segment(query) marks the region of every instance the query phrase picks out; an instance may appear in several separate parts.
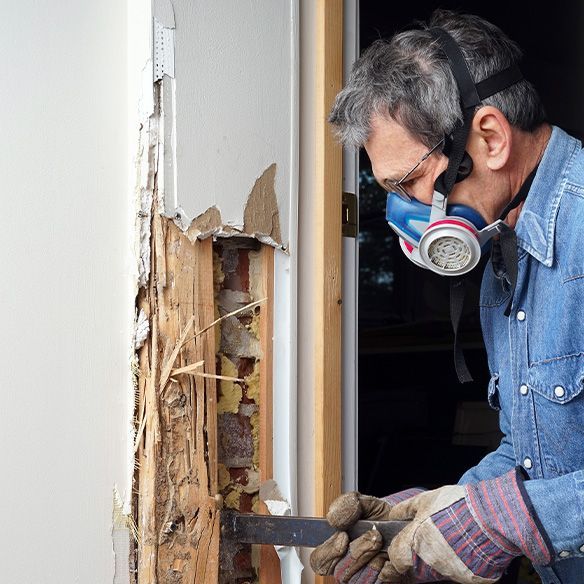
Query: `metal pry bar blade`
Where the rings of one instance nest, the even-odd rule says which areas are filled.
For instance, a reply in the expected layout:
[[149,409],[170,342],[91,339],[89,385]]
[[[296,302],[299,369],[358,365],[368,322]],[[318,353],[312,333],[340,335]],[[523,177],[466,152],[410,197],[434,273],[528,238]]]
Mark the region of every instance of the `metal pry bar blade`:
[[[311,547],[317,547],[337,531],[324,518],[262,515],[238,512],[224,509],[221,513],[221,537],[230,541],[240,543]],[[384,541],[384,545],[388,545],[395,535],[401,531],[409,522],[405,521],[378,521],[360,520],[348,530],[349,536],[353,539],[374,528],[380,532]]]

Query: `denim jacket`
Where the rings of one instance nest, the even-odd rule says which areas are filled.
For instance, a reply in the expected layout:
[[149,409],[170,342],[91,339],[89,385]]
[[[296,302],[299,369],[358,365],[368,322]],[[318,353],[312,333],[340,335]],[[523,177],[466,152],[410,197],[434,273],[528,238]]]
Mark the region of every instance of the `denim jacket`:
[[487,264],[482,282],[480,308],[483,333],[491,376],[488,389],[488,399],[491,406],[499,411],[500,426],[504,436],[498,449],[461,477],[460,483],[468,483],[499,476],[520,464],[529,476],[525,486],[536,513],[553,546],[554,560],[552,566],[537,568],[544,584],[584,584],[584,154],[581,143],[555,126],[516,226],[518,242],[518,276],[510,317],[504,315],[510,294],[506,279],[496,276],[491,263]]

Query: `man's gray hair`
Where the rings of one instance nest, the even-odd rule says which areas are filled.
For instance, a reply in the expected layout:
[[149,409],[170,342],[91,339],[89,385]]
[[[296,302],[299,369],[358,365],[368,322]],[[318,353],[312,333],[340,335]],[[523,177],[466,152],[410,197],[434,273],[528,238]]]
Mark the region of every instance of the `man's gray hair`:
[[[475,84],[520,61],[522,54],[520,48],[497,27],[477,16],[458,14],[452,11],[436,10],[427,24],[423,24],[421,29],[402,32],[395,35],[388,41],[380,40],[373,43],[356,62],[347,85],[337,96],[328,120],[335,126],[340,140],[346,145],[360,147],[366,142],[370,133],[372,116],[377,114],[394,119],[429,147],[453,131],[457,123],[462,120],[458,89],[444,52],[428,31],[432,27],[439,27],[447,31],[456,41],[462,51]],[[505,115],[510,124],[524,131],[532,131],[545,121],[545,111],[533,84],[523,80],[481,102],[496,107]]]

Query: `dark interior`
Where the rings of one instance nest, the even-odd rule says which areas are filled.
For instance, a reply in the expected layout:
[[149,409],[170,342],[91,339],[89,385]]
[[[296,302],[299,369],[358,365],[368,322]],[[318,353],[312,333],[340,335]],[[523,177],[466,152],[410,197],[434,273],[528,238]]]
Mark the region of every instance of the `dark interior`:
[[[379,497],[414,485],[429,488],[456,483],[464,472],[497,446],[500,439],[496,413],[486,403],[486,388],[489,374],[480,330],[478,299],[482,265],[471,274],[461,329],[461,341],[474,382],[462,385],[457,381],[453,358],[453,338],[449,313],[449,283],[446,279],[416,267],[403,256],[395,236],[385,222],[385,193],[373,181],[366,152],[360,154],[359,267],[359,490]],[[360,37],[362,50],[378,38],[388,38],[395,32],[411,26],[415,20],[425,20],[434,8],[441,7],[480,15],[496,24],[521,46],[524,52],[522,71],[540,92],[550,122],[581,138],[584,130],[580,108],[584,100],[584,42],[579,30],[584,20],[584,5],[574,0],[544,11],[529,3],[493,2],[444,2],[421,1],[395,3],[360,0]],[[502,582],[510,583],[538,581],[527,575],[529,569],[517,563]]]

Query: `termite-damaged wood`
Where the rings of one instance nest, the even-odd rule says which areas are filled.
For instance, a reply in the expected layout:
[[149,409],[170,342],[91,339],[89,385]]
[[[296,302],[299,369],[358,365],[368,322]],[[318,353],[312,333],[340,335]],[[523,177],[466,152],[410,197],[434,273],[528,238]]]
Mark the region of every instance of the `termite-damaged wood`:
[[139,292],[138,305],[150,318],[151,336],[139,352],[139,410],[143,414],[138,423],[137,448],[138,472],[138,584],[215,584],[218,580],[219,536],[219,515],[215,496],[217,492],[217,423],[215,369],[215,328],[208,326],[214,319],[212,240],[191,241],[169,220],[154,213],[152,225],[152,261],[149,287]]

